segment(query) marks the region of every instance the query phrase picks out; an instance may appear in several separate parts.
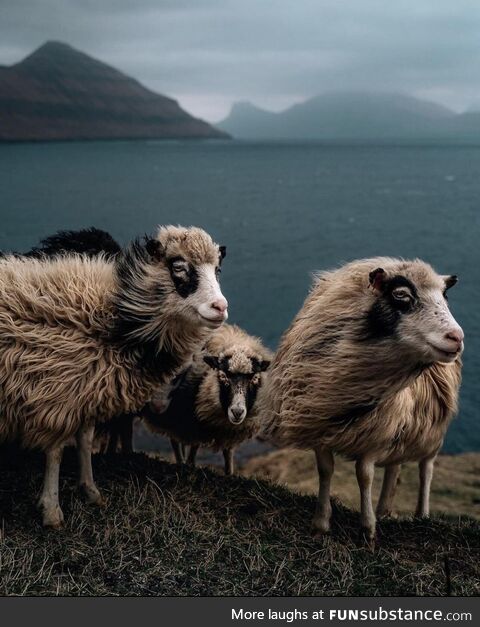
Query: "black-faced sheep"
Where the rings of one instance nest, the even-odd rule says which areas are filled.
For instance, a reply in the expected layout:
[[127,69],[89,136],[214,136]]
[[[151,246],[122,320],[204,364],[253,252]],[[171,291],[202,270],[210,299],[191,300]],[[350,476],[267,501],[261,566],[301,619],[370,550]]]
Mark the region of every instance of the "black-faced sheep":
[[76,436],[80,462],[80,485],[91,502],[100,503],[102,498],[92,478],[91,451],[95,421],[107,421],[117,415],[136,412],[151,398],[160,381],[171,379],[227,317],[227,303],[220,290],[217,276],[224,249],[213,242],[210,236],[199,228],[161,227],[156,237],[135,241],[111,261],[81,255],[29,258],[11,256],[0,259],[0,440],[19,439],[26,448],[41,448],[46,454],[46,472],[39,504],[43,511],[43,525],[59,527],[64,519],[58,500],[58,476],[64,443]]
[[233,449],[242,442],[254,436],[259,428],[259,420],[255,410],[257,393],[260,387],[271,358],[271,353],[264,347],[259,339],[251,336],[237,326],[225,325],[214,333],[202,351],[171,392],[167,409],[160,414],[158,410],[163,408],[163,399],[159,405],[158,397],[141,413],[152,431],[171,437],[177,461],[182,461],[180,445],[190,445],[189,463],[194,464],[198,447],[204,446],[223,451],[226,474],[233,474]]
[[456,282],[456,277],[440,276],[426,263],[385,258],[374,258],[350,263],[338,270],[320,275],[303,307],[283,337],[273,361],[260,403],[259,411],[264,412],[269,434],[280,445],[315,449],[320,480],[319,497],[313,524],[315,534],[327,533],[330,527],[330,483],[333,472],[333,451],[355,460],[361,497],[361,522],[366,538],[371,542],[375,532],[375,518],[371,501],[371,490],[375,464],[395,459],[396,451],[403,451],[411,442],[403,433],[405,425],[396,416],[379,412],[379,406],[412,384],[424,368],[437,362],[454,363],[463,350],[463,332],[450,313],[445,297],[445,291]]

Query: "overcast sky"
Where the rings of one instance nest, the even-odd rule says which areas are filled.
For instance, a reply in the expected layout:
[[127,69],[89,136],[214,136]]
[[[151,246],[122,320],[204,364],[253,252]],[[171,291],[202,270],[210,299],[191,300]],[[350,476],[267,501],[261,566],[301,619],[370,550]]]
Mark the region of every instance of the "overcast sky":
[[480,105],[480,2],[475,0],[45,0],[0,0],[0,64],[13,64],[47,40],[60,40],[94,56],[133,76],[150,88],[178,99],[187,110],[210,121],[222,120],[235,100],[249,100],[260,106],[277,111],[320,92],[342,89],[395,90],[434,100],[458,110]]

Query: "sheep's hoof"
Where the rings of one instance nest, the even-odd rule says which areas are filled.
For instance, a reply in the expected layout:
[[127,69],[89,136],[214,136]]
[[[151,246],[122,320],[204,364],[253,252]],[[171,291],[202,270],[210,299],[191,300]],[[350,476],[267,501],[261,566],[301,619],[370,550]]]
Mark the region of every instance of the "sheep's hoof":
[[102,496],[100,492],[96,486],[85,484],[80,484],[79,487],[80,492],[83,494],[86,500],[90,504],[95,505],[102,508],[106,507],[106,502]]
[[59,530],[63,528],[64,524],[64,516],[62,511],[60,507],[56,506],[52,508],[48,508],[39,503],[39,508],[42,512],[42,521],[43,527],[48,529]]
[[393,510],[386,510],[384,511],[377,511],[376,515],[377,519],[385,519],[389,518],[396,519],[398,518],[398,514],[393,512]]
[[415,518],[422,520],[428,520],[430,517],[429,513],[416,511],[415,514]]
[[313,521],[311,529],[311,537],[315,540],[321,540],[326,538],[330,533],[330,525],[328,521]]
[[371,529],[363,526],[360,530],[358,544],[363,547],[373,552],[375,550],[376,538],[375,529]]

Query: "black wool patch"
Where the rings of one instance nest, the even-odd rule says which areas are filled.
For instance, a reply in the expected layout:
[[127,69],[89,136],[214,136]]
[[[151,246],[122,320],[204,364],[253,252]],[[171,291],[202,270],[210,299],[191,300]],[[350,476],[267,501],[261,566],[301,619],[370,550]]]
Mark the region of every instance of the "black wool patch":
[[43,256],[50,257],[72,253],[84,254],[90,257],[95,257],[103,253],[107,259],[115,257],[121,250],[120,246],[108,232],[92,227],[87,229],[59,231],[41,241],[39,246],[31,249],[25,256],[38,258]]
[[198,289],[199,279],[198,272],[195,267],[194,267],[189,264],[185,272],[178,275],[173,271],[173,262],[176,260],[171,260],[169,263],[171,277],[177,292],[182,298],[186,298],[194,293]]
[[[410,311],[418,301],[418,294],[414,284],[404,276],[397,275],[385,282],[382,293],[376,300],[366,315],[366,321],[362,339],[380,339],[393,336],[395,334],[402,315]],[[392,292],[399,287],[407,287],[411,294],[412,300],[405,301],[397,299],[393,296]]]
[[[115,267],[119,284],[119,288],[115,304],[116,315],[110,337],[111,341],[121,346],[124,351],[132,353],[136,356],[138,367],[150,375],[158,376],[159,380],[170,375],[181,365],[176,355],[167,349],[159,348],[157,338],[148,338],[142,339],[142,329],[152,323],[154,314],[148,313],[149,307],[146,307],[147,312],[143,313],[136,308],[137,300],[143,296],[139,291],[139,287],[142,283],[142,274],[146,265],[152,262],[152,258],[147,248],[147,240],[136,239],[115,259]],[[147,304],[153,295],[159,304],[168,292],[168,287],[158,284],[155,289],[155,294],[143,294]]]

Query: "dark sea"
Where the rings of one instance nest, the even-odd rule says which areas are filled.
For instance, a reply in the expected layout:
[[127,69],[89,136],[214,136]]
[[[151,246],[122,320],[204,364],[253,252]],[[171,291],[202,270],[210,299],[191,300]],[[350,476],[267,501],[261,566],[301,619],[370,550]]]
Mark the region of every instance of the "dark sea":
[[230,303],[230,319],[263,338],[272,349],[307,295],[312,273],[361,257],[383,255],[424,258],[442,273],[458,274],[461,280],[450,294],[451,309],[466,333],[465,364],[460,413],[449,432],[444,450],[451,452],[480,450],[479,404],[480,340],[479,274],[480,270],[480,146],[428,145],[354,145],[325,143],[173,142],[141,141],[0,145],[0,249],[23,251],[58,229],[74,229],[93,225],[108,230],[124,244],[133,236],[154,230],[157,224],[201,225],[228,249],[222,276],[223,290]]

